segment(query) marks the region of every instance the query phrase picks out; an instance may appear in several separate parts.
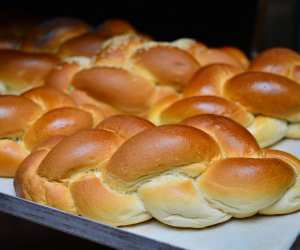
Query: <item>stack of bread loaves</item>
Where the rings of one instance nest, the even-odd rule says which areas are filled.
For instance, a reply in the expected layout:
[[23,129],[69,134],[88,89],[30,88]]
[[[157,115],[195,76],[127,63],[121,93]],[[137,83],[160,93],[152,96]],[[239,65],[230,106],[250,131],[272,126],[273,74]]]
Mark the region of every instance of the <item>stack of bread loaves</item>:
[[265,51],[250,62],[243,52],[234,47],[212,48],[192,39],[181,39],[171,42],[159,42],[139,32],[124,20],[110,20],[94,29],[81,20],[66,18],[57,18],[35,26],[17,41],[0,42],[0,120],[0,176],[13,177],[17,195],[30,200],[117,226],[123,226],[138,223],[154,218],[167,225],[178,227],[201,228],[226,221],[233,217],[240,218],[252,216],[258,213],[267,215],[291,213],[300,209],[299,185],[300,161],[285,152],[261,148],[273,144],[285,137],[300,139],[300,67],[300,56],[295,52],[285,49],[277,48]]

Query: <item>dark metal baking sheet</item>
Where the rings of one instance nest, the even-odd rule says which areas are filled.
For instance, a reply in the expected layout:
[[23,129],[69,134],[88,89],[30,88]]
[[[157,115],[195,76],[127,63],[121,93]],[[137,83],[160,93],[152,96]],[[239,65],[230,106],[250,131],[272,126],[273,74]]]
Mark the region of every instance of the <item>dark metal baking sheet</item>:
[[[184,249],[178,247],[154,240],[141,236],[116,228],[81,217],[66,213],[62,211],[38,204],[16,197],[2,193],[0,193],[0,211],[6,213],[46,226],[50,228],[82,238],[86,239],[99,244],[104,245],[118,249],[128,249],[132,250],[139,249],[164,249],[177,250]],[[300,234],[290,249],[292,250],[300,250]]]
[[0,193],[0,211],[43,225],[73,235],[90,240],[97,243],[119,249],[131,249],[129,250],[141,249],[145,250],[149,249],[165,249],[176,250],[183,249],[177,247],[141,236],[116,228],[103,224],[81,217],[66,213],[59,210],[37,204],[20,198],[11,196],[6,194]]

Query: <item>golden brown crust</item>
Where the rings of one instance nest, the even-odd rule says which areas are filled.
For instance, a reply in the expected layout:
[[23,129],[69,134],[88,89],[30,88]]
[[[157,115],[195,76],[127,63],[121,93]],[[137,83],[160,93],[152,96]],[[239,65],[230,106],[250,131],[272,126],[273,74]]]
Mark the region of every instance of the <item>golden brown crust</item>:
[[235,47],[211,48],[206,47],[203,43],[192,39],[184,38],[182,39],[175,40],[172,44],[186,51],[192,55],[198,62],[201,66],[205,66],[213,64],[225,64],[233,66],[240,69],[247,69],[249,62],[245,54],[237,48]]
[[300,160],[296,157],[287,152],[268,148],[269,149],[263,149],[262,152],[264,156],[264,157],[268,158],[279,159],[289,164],[294,170],[297,174],[300,173]]
[[203,53],[203,51],[207,49],[207,46],[201,42],[188,38],[180,38],[182,39],[178,39],[172,42],[172,45],[174,45],[179,48],[184,50],[191,54],[199,63],[198,57]]
[[90,218],[102,221],[109,224],[121,226],[122,225],[128,225],[133,224],[150,219],[151,218],[143,208],[142,203],[136,195],[124,194],[117,193],[105,186],[99,178],[93,175],[88,175],[74,182],[73,182],[70,188],[72,194],[79,213]]
[[31,149],[55,135],[70,135],[77,131],[85,129],[90,129],[93,125],[93,121],[92,116],[88,113],[82,110],[75,108],[67,107],[69,108],[61,108],[52,110],[46,113],[33,124],[30,127],[26,132],[23,139],[25,144],[28,149]]
[[28,128],[32,122],[40,116],[42,111],[39,106],[31,101],[24,97],[16,96],[0,96],[0,135],[1,137],[18,135]]
[[51,55],[41,54],[32,54],[19,51],[11,50],[0,50],[0,80],[2,85],[3,83],[5,93],[19,93],[30,88],[42,85],[45,77],[59,62],[57,58]]
[[253,119],[250,113],[247,112],[243,107],[225,99],[215,96],[195,96],[193,97],[185,98],[175,102],[165,109],[164,109],[160,115],[160,124],[173,123],[177,123],[189,117],[202,114],[210,114],[221,115],[230,118],[243,125],[248,125]]
[[[98,117],[96,111],[100,108],[86,108],[87,112],[82,109],[75,107],[75,104],[71,98],[55,89],[48,87],[39,87],[26,92],[21,96],[10,96],[8,95],[0,96],[0,140],[5,142],[7,138],[12,144],[7,143],[2,145],[0,149],[0,153],[7,163],[0,173],[3,176],[13,176],[13,175],[22,159],[32,150],[39,147],[38,145],[44,142],[53,136],[66,135],[70,135],[77,131],[85,129],[90,129],[107,115],[107,112],[101,113],[101,117]],[[13,155],[12,150],[16,151]],[[95,124],[93,120],[95,118]]]
[[97,106],[92,104],[83,104],[79,106],[80,109],[85,111],[92,115],[93,121],[93,127],[100,123],[103,120],[107,117],[109,117],[115,114],[116,114],[115,110],[107,105],[99,106],[101,105]]
[[22,96],[23,96],[39,105],[45,111],[51,110],[56,108],[65,107],[74,107],[75,105],[74,101],[67,95],[53,88],[42,86],[44,87],[40,87],[29,90],[22,94]]
[[[116,188],[125,190],[129,187],[137,184],[140,180],[152,177],[156,174],[177,168],[181,166],[192,164],[198,162],[208,162],[220,156],[220,152],[218,147],[214,140],[208,135],[201,131],[191,127],[180,125],[167,125],[147,130],[133,137],[122,145],[112,157],[105,169],[105,174],[106,181]],[[113,181],[113,179],[119,180],[120,182]],[[134,154],[128,152],[135,152]]]
[[100,101],[103,101],[123,111],[130,112],[140,112],[147,108],[147,102],[153,91],[153,86],[150,85],[147,80],[137,75],[133,75],[122,69],[103,67],[95,67],[89,69],[83,70],[77,73],[72,80],[72,84],[77,88],[86,92],[91,96]]
[[42,162],[39,168],[38,173],[42,176],[47,178],[50,180],[56,180],[66,178],[74,171],[84,168],[96,168],[100,169],[105,162],[110,159],[111,156],[121,142],[121,138],[111,132],[103,130],[85,130],[75,134],[74,136],[68,137],[64,140],[63,140],[54,147]]
[[135,62],[139,65],[145,68],[159,80],[160,84],[167,84],[181,87],[188,82],[199,67],[199,65],[193,57],[183,50],[174,47],[162,46],[156,46],[146,49],[140,49],[135,55]]
[[300,121],[299,111],[300,113],[300,99],[298,98],[300,95],[300,84],[281,76],[269,73],[257,72],[248,72],[236,76],[225,83],[224,90],[224,96],[242,105],[250,112],[257,114],[262,114],[292,121]]
[[103,42],[105,39],[96,34],[92,33],[89,33],[81,35],[68,40],[60,46],[58,53],[61,58],[75,56],[80,56],[91,57],[95,56],[99,53],[102,46]]
[[10,140],[0,139],[0,176],[3,177],[9,177],[14,176],[16,172],[18,167],[20,164],[28,154],[28,151],[21,145],[16,142]]
[[[0,173],[0,176],[12,177],[21,162],[27,155],[31,149],[51,136],[62,134],[70,134],[83,128],[92,128],[92,119],[89,114],[74,108],[60,108],[63,107],[71,107],[75,105],[71,98],[50,87],[40,87],[29,91],[20,96],[13,96],[5,95],[0,97],[0,141],[1,143],[0,152],[3,163]],[[88,116],[89,122],[89,126],[86,125],[86,116]],[[68,109],[74,112],[69,115]],[[54,113],[47,111],[55,109]]]
[[223,152],[226,157],[243,157],[256,156],[259,151],[259,147],[254,137],[244,128],[237,123],[232,120],[225,117],[209,114],[201,115],[188,118],[183,121],[182,124],[194,127],[204,131],[214,138]]
[[116,115],[108,118],[102,121],[102,122],[98,124],[97,129],[102,129],[107,130],[113,132],[117,134],[125,140],[147,129],[152,128],[155,126],[150,122],[144,119],[135,116],[125,115]]
[[45,191],[41,182],[42,181],[35,177],[35,174],[41,162],[47,154],[49,150],[43,149],[45,150],[40,150],[36,151],[31,154],[21,163],[19,168],[14,179],[14,183],[15,191],[17,195],[23,198],[30,199],[34,201],[36,200],[40,202],[45,203]]
[[259,54],[251,63],[249,70],[254,71],[261,71],[270,73],[277,74],[290,78],[296,81],[300,80],[299,70],[300,62],[300,55],[296,52],[286,48],[272,48],[267,50],[266,50]]
[[223,87],[227,80],[238,74],[242,73],[242,70],[238,68],[231,65],[225,64],[212,64],[201,68],[196,72],[183,91],[183,95],[187,97],[191,96],[202,95],[211,95],[222,96],[223,91]]
[[250,63],[249,60],[243,51],[242,51],[236,47],[226,46],[218,49],[228,54],[233,57],[238,61],[240,62],[243,68],[243,69],[247,69]]
[[[250,214],[271,204],[282,196],[286,190],[295,182],[295,173],[289,164],[277,159],[264,159],[242,158],[229,158],[217,162],[208,168],[208,169],[201,177],[198,182],[199,186],[209,200],[216,203],[224,204],[225,211],[235,213],[237,217],[243,217],[244,213],[246,215]],[[238,211],[239,207],[242,208],[243,206],[247,207],[246,212],[242,212]],[[264,181],[267,179],[269,180],[268,182]]]
[[300,161],[280,151],[261,150],[249,132],[236,123],[226,118],[212,115],[204,115],[188,119],[185,125],[171,125],[156,127],[139,118],[124,115],[109,118],[100,124],[100,129],[80,131],[68,137],[52,139],[39,147],[23,162],[17,172],[15,183],[16,192],[25,198],[117,226],[130,225],[148,220],[151,216],[168,225],[179,227],[201,228],[223,222],[233,217],[248,217],[257,213],[268,214],[282,214],[300,210],[299,198],[300,184],[299,178]]
[[40,203],[49,205],[56,208],[64,210],[68,212],[75,213],[76,211],[69,189],[63,184],[59,183],[51,183],[46,180],[39,177],[36,173],[39,166],[41,162],[49,151],[47,148],[43,150],[35,151],[24,160],[17,171],[15,181],[14,179],[14,184],[17,195],[27,199],[40,202]]
[[204,66],[212,64],[219,63],[231,65],[235,67],[242,68],[243,68],[243,66],[241,62],[234,57],[228,53],[219,49],[212,48],[208,48],[208,49],[201,50],[195,55],[197,59],[197,60],[201,66]]
[[134,28],[128,21],[120,19],[110,19],[99,25],[99,27],[97,27],[96,32],[98,35],[104,38],[108,38],[119,35],[131,33],[136,33],[136,31]]
[[56,135],[46,140],[41,143],[36,145],[32,150],[32,152],[42,150],[48,150],[48,151],[58,144],[61,140],[65,138],[65,136],[63,135]]
[[22,45],[22,49],[26,51],[32,51],[55,52],[63,42],[67,41],[67,40],[85,33],[88,32],[89,28],[87,24],[82,21],[77,19],[67,18],[55,18],[44,22],[40,24],[31,30],[26,36]]
[[57,66],[50,71],[45,78],[44,82],[46,86],[49,86],[57,89],[65,93],[69,93],[70,89],[69,88],[71,84],[71,81],[74,75],[80,70],[80,66],[74,63],[64,63]]

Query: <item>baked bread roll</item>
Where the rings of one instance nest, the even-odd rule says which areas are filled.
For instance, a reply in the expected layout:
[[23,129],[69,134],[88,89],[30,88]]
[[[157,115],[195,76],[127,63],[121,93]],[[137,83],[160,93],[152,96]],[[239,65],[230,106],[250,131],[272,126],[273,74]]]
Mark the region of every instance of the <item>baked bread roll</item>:
[[25,51],[34,52],[49,52],[54,53],[57,51],[61,44],[70,39],[88,32],[90,28],[86,23],[78,19],[70,18],[55,18],[41,23],[32,29],[25,37],[21,49]]
[[168,125],[156,127],[147,121],[140,118],[124,116],[111,117],[103,121],[95,130],[85,130],[48,144],[36,150],[23,161],[14,180],[15,189],[18,196],[40,203],[117,226],[130,225],[148,220],[152,217],[165,224],[176,227],[201,228],[217,224],[233,218],[245,218],[258,213],[271,215],[289,213],[300,209],[299,194],[299,160],[288,154],[280,151],[260,149],[253,136],[244,128],[237,123],[224,117],[212,115],[202,115],[185,120],[179,125]]
[[260,146],[265,147],[275,143],[284,137],[291,138],[300,138],[299,114],[300,108],[300,85],[296,82],[284,77],[270,73],[260,72],[242,72],[233,66],[222,64],[214,64],[202,68],[196,73],[184,90],[181,98],[166,99],[155,105],[152,109],[149,115],[150,120],[157,124],[162,124],[177,123],[189,117],[199,114],[205,114],[210,113],[225,116],[234,120],[247,128],[256,138]]
[[70,135],[79,130],[91,128],[97,123],[105,118],[106,114],[97,108],[89,105],[78,107],[77,108],[72,98],[54,89],[47,87],[39,87],[26,92],[20,96],[5,95],[0,97],[0,176],[5,177],[13,177],[20,163],[35,147],[54,136],[63,135]]
[[44,84],[44,79],[59,62],[60,64],[60,60],[54,56],[50,55],[43,54],[37,53],[36,54],[13,50],[0,50],[0,94],[19,94],[34,87],[40,86]]

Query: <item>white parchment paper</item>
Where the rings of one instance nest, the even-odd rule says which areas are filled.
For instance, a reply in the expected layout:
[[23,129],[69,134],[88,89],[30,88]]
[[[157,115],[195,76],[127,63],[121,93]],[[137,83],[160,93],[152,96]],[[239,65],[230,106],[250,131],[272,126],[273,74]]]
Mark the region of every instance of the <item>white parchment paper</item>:
[[[194,250],[243,250],[286,250],[292,245],[300,230],[300,212],[281,216],[257,216],[246,219],[234,219],[228,222],[215,226],[204,229],[178,229],[169,227],[152,220],[146,223],[123,228],[124,230],[173,245],[184,248]],[[293,154],[300,158],[300,141],[292,140],[285,140],[274,146],[274,148],[284,150]],[[11,195],[15,195],[13,187],[13,183],[12,179],[8,179],[0,178],[0,192]]]

